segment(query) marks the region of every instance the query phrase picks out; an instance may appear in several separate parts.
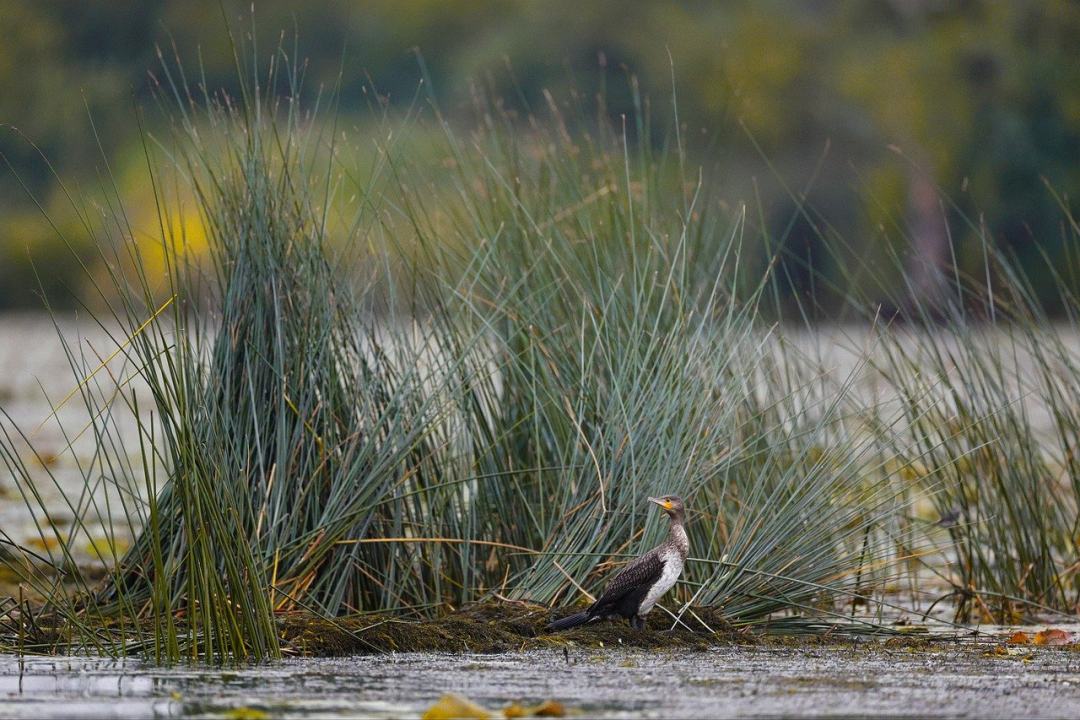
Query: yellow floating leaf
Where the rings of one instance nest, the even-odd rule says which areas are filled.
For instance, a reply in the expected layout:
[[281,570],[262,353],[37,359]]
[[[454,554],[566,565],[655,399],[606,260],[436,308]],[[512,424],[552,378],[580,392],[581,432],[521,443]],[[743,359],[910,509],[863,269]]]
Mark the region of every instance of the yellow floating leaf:
[[422,715],[422,720],[489,720],[494,717],[491,712],[462,696],[451,693],[445,694]]
[[85,547],[86,551],[93,556],[103,560],[107,560],[117,557],[125,552],[129,546],[129,542],[126,538],[118,537],[111,539],[107,537],[97,537],[90,540]]
[[271,716],[266,712],[262,710],[245,706],[241,706],[229,710],[224,713],[224,717],[230,720],[268,720]]
[[564,717],[566,713],[565,707],[557,701],[551,700],[547,700],[532,708],[532,715],[536,717]]
[[523,706],[517,703],[509,705],[503,709],[503,714],[505,718],[545,717],[564,717],[566,713],[565,707],[557,701],[551,700],[547,700],[539,704],[532,706]]
[[27,546],[40,550],[51,551],[57,549],[60,544],[59,540],[54,536],[50,535],[46,535],[43,537],[36,537],[32,538],[27,541]]

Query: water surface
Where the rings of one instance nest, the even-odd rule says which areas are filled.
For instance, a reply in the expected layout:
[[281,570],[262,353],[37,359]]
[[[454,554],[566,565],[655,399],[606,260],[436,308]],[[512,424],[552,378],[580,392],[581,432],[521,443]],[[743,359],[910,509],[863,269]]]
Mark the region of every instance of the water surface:
[[456,692],[494,710],[514,701],[535,703],[552,697],[584,717],[828,717],[871,714],[881,717],[1080,717],[1080,654],[1067,649],[1021,648],[1001,658],[963,645],[929,650],[889,649],[875,642],[855,647],[732,647],[692,653],[648,652],[617,648],[527,652],[498,655],[401,654],[373,657],[292,660],[245,668],[159,668],[137,661],[120,662],[93,658],[32,658],[21,663],[12,656],[0,656],[0,718],[47,718],[243,717],[236,708],[252,708],[283,718],[374,718],[417,717],[444,692]]

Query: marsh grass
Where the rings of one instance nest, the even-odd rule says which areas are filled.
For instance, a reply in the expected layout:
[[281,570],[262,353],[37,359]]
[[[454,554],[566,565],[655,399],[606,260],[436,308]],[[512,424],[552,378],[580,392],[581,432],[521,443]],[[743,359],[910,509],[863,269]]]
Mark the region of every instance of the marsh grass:
[[[325,118],[300,109],[302,73],[280,52],[264,77],[237,64],[245,81],[240,99],[210,94],[165,63],[160,96],[174,125],[163,138],[145,134],[146,171],[156,199],[164,280],[155,277],[117,191],[106,182],[106,226],[80,215],[105,256],[96,320],[116,341],[111,358],[89,355],[79,340],[62,337],[96,450],[79,465],[83,488],[63,495],[76,520],[66,533],[47,524],[37,483],[59,479],[25,461],[34,439],[6,418],[0,452],[49,551],[37,553],[8,537],[1,563],[46,603],[0,606],[5,642],[24,651],[78,647],[103,653],[144,652],[162,660],[267,658],[280,654],[280,618],[297,614],[324,618],[374,612],[431,618],[475,600],[524,600],[549,606],[585,601],[623,561],[657,541],[665,528],[643,500],[650,495],[679,492],[688,500],[693,561],[664,610],[673,625],[705,606],[734,626],[766,624],[794,630],[877,629],[890,593],[925,553],[956,553],[959,571],[947,581],[983,602],[982,591],[1023,598],[1020,609],[1075,603],[1075,550],[1074,365],[1037,316],[1016,314],[1002,351],[983,353],[975,320],[910,342],[901,332],[878,324],[850,372],[838,374],[821,347],[794,341],[791,328],[768,321],[780,282],[747,241],[747,214],[724,212],[702,179],[686,172],[686,152],[677,133],[655,150],[645,114],[617,125],[566,115],[554,102],[543,115],[518,117],[488,105],[475,134],[455,132],[437,110],[384,119],[370,160],[353,166],[341,144],[331,98]],[[1038,511],[1062,476],[1042,459],[1043,445],[1005,390],[1006,373],[1052,404],[1074,505]],[[112,538],[135,532],[130,550],[106,562],[105,583],[93,584],[81,573],[71,548],[92,534],[90,507]],[[414,158],[399,138],[426,121],[442,132],[440,164]],[[947,530],[911,522],[912,506],[928,496],[944,515],[961,500],[966,514]],[[895,391],[891,401],[867,401],[857,386],[872,369]],[[195,206],[208,252],[198,256],[178,215]],[[1009,348],[1031,350],[1042,373],[1032,377],[1009,359]],[[878,614],[854,615],[858,603],[876,603]],[[926,363],[941,375],[926,387]]]
[[[856,399],[858,411],[876,437],[886,464],[919,489],[898,518],[928,545],[908,556],[913,565],[902,572],[914,590],[918,576],[930,575],[930,608],[947,599],[957,621],[1009,624],[1039,617],[1070,617],[1080,610],[1078,579],[1080,497],[1076,461],[1078,360],[1078,299],[1073,290],[1079,269],[1080,229],[1067,200],[1045,183],[1061,209],[1060,238],[1028,240],[1041,262],[1023,264],[1011,249],[999,247],[979,221],[967,215],[947,193],[939,191],[942,216],[971,233],[982,262],[973,275],[958,269],[961,251],[946,228],[948,264],[928,269],[910,254],[903,218],[891,218],[889,232],[902,236],[899,245],[884,240],[885,259],[869,263],[796,193],[791,195],[799,216],[817,233],[828,262],[838,270],[839,279],[827,280],[794,255],[786,260],[817,279],[830,298],[844,295],[842,316],[855,319],[858,330],[844,338],[845,350],[864,362],[872,392]],[[1056,287],[1055,316],[1050,318],[1032,280]],[[806,319],[819,309],[819,298],[812,296],[793,314]]]
[[[946,313],[942,326],[932,331],[899,328],[888,332],[875,365],[885,383],[898,395],[909,419],[895,439],[902,438],[920,449],[922,457],[910,465],[921,478],[933,478],[940,491],[932,494],[942,526],[956,563],[943,573],[956,600],[957,618],[1010,623],[1049,609],[1074,613],[1080,605],[1076,572],[1080,550],[1077,521],[1080,502],[1075,446],[1080,433],[1077,410],[1078,349],[1070,340],[1077,334],[1075,297],[1063,296],[1068,312],[1065,319],[1051,322],[1043,313],[1025,281],[1008,257],[987,249],[995,274],[1001,273],[992,295],[972,288],[972,280],[956,279],[953,295],[934,309]],[[970,308],[970,296],[981,297],[983,304]],[[930,308],[915,308],[928,319]]]

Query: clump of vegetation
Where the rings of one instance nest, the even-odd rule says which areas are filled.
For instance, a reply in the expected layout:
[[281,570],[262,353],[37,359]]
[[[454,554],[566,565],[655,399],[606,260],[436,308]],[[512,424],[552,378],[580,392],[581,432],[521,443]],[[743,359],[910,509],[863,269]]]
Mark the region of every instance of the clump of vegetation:
[[[1077,298],[1062,287],[1061,304],[1068,309],[1067,320],[1050,322],[1029,283],[1005,254],[994,250],[984,237],[992,280],[988,286],[972,278],[954,277],[946,293],[932,304],[918,297],[908,310],[917,327],[902,324],[884,333],[874,367],[903,409],[905,421],[887,434],[889,444],[907,443],[921,457],[904,460],[937,508],[938,529],[950,560],[950,568],[931,567],[947,584],[947,595],[956,601],[956,618],[1010,624],[1044,611],[1076,612],[1080,605],[1078,513],[1080,509],[1080,475],[1076,457],[1080,418],[1075,400],[1080,389],[1080,358],[1068,339],[1079,333]],[[1075,245],[1077,226],[1070,219],[1071,245]],[[1045,272],[1057,274],[1049,262]]]
[[[800,341],[800,328],[772,323],[779,311],[773,267],[745,261],[747,214],[725,212],[702,179],[688,181],[686,154],[676,131],[669,152],[654,151],[643,110],[629,128],[560,113],[520,121],[496,110],[468,144],[443,121],[445,160],[437,169],[413,163],[388,137],[366,164],[347,164],[334,121],[304,113],[297,103],[301,74],[280,54],[266,80],[243,83],[241,98],[193,92],[181,72],[166,67],[162,89],[177,122],[168,138],[146,137],[146,156],[158,206],[163,284],[153,274],[115,191],[109,196],[111,237],[86,214],[79,216],[109,254],[98,319],[117,339],[112,357],[87,357],[76,343],[66,345],[96,450],[79,468],[84,486],[67,500],[76,522],[66,530],[48,523],[36,484],[41,473],[63,489],[47,462],[33,469],[23,459],[32,439],[6,418],[0,452],[40,530],[41,553],[12,541],[0,562],[45,605],[21,601],[0,609],[11,645],[42,650],[76,646],[102,652],[150,651],[161,660],[274,657],[305,642],[305,627],[334,627],[355,640],[357,613],[396,633],[395,618],[437,618],[472,601],[495,598],[542,605],[578,602],[622,561],[655,541],[662,529],[643,501],[649,494],[680,493],[690,509],[691,564],[660,618],[716,632],[759,624],[795,630],[878,628],[855,603],[893,604],[891,593],[929,551],[958,561],[959,575],[946,577],[970,602],[1018,598],[1018,610],[1075,603],[1076,504],[1034,517],[1051,481],[1075,477],[1067,391],[1076,383],[1069,349],[1049,344],[1036,316],[1010,312],[1006,348],[1036,351],[1040,396],[1052,401],[1064,460],[1056,471],[1023,416],[1010,414],[1003,373],[1024,379],[1008,353],[979,354],[974,320],[958,326],[962,350],[946,352],[953,335],[885,329],[863,347],[851,374],[835,376],[825,347]],[[104,584],[93,584],[79,571],[73,550],[101,519],[113,541],[128,530],[138,533],[129,550],[107,560]],[[862,397],[856,379],[869,366],[894,394],[887,400]],[[190,252],[185,203],[196,206],[205,257]],[[911,507],[929,496],[942,517],[913,523]],[[923,386],[928,361],[951,392]],[[499,626],[491,641],[507,645],[514,628]],[[412,647],[405,632],[378,641]],[[410,120],[385,122],[396,132],[408,132]],[[972,466],[996,474],[986,484]]]

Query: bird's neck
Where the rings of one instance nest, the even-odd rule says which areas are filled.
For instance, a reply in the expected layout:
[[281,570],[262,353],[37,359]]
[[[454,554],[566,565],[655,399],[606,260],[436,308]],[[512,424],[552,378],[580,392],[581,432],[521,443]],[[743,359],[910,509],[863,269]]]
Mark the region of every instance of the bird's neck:
[[672,518],[670,522],[667,542],[677,548],[681,555],[685,558],[688,553],[689,547],[688,537],[685,531],[684,525],[681,518]]

